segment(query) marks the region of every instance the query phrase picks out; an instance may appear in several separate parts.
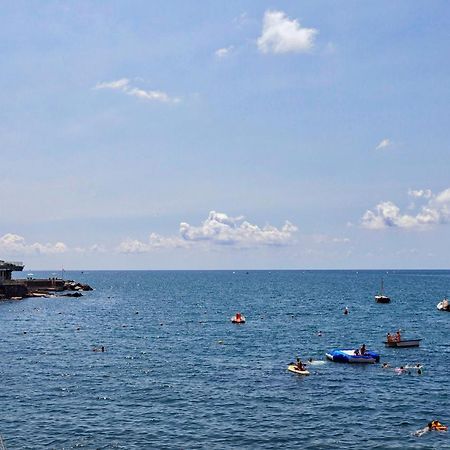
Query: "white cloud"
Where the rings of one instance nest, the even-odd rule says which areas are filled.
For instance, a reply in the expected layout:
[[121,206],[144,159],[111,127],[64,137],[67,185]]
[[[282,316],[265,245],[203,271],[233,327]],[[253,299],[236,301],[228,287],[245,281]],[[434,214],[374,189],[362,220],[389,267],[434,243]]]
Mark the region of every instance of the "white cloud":
[[386,138],[387,139],[383,139],[376,147],[376,150],[386,149],[393,146],[393,142],[390,139]]
[[129,238],[124,241],[120,243],[117,249],[120,253],[146,253],[158,249],[185,248],[189,246],[189,244],[179,237],[166,237],[159,235],[155,233],[151,233],[147,241],[145,242]]
[[63,242],[58,242],[54,244],[48,243],[44,244],[40,243],[27,244],[25,238],[16,234],[8,233],[0,237],[0,251],[5,254],[26,255],[34,253],[43,254],[53,254],[64,253],[69,249]]
[[131,85],[130,80],[126,78],[124,78],[114,81],[97,83],[94,89],[107,89],[118,90],[132,96],[145,100],[152,101],[156,101],[168,103],[176,103],[180,101],[180,99],[176,97],[171,97],[166,93],[162,91],[152,90],[145,90]]
[[450,220],[450,188],[449,188],[435,195],[429,190],[420,190],[414,191],[410,190],[409,194],[417,198],[424,198],[428,200],[419,210],[416,214],[402,214],[399,207],[390,201],[382,202],[377,205],[373,210],[366,211],[361,220],[362,227],[370,229],[401,228],[427,228],[434,225],[448,223]]
[[247,13],[245,11],[238,16],[233,19],[233,23],[238,27],[240,28],[244,26],[249,22],[249,18]]
[[263,53],[274,53],[278,54],[292,52],[306,52],[311,50],[314,44],[314,40],[319,30],[312,28],[302,28],[298,20],[290,20],[283,11],[265,11],[262,33],[257,42],[258,49]]
[[221,48],[215,51],[215,56],[220,59],[224,58],[230,55],[231,51],[232,52],[234,47],[232,46],[228,46],[230,47]]
[[162,248],[187,248],[195,246],[224,245],[239,248],[251,248],[265,246],[280,246],[287,245],[293,242],[297,227],[287,221],[280,229],[270,225],[262,227],[249,223],[241,217],[231,217],[224,213],[211,211],[205,221],[199,226],[192,226],[185,222],[180,223],[179,230],[179,236],[165,237],[152,233],[147,242],[131,239],[127,239],[118,246],[117,251],[124,253],[143,253]]
[[312,241],[318,244],[341,243],[349,243],[350,239],[346,237],[335,237],[327,235],[321,234],[315,234],[313,235],[312,236]]
[[116,81],[98,83],[96,84],[95,89],[111,89],[124,90],[128,88],[129,84],[129,79],[125,78],[121,78],[123,79],[115,80]]
[[432,192],[430,189],[416,190],[412,190],[410,189],[407,194],[414,198],[421,198],[428,199],[432,197]]
[[233,245],[241,247],[249,247],[273,245],[285,245],[292,241],[293,233],[298,230],[296,226],[287,221],[285,223],[281,229],[268,225],[261,227],[252,224],[246,221],[241,217],[233,218],[224,213],[211,211],[206,219],[201,226],[197,227],[192,226],[184,222],[180,224],[180,233],[183,239],[187,241],[208,241],[215,244],[226,245]]

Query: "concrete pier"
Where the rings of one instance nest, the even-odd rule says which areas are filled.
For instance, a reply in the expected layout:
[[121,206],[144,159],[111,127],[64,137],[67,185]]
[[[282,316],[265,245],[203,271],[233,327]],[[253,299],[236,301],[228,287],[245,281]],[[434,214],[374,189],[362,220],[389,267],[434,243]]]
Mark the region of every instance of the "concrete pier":
[[52,278],[36,279],[32,278],[22,279],[12,279],[12,271],[22,271],[25,265],[20,262],[9,262],[0,260],[0,299],[17,299],[35,296],[41,296],[47,294],[52,294],[65,291],[85,291],[92,290],[91,286],[70,280],[65,280],[58,278]]

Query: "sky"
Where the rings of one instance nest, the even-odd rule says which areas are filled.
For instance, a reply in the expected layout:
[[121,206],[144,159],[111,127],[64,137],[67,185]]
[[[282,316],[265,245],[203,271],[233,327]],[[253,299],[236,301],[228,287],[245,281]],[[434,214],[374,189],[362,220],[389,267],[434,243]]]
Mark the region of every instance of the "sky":
[[293,1],[120,0],[108,1],[4,1],[0,18],[0,169],[0,259],[23,261],[28,269],[368,269],[449,268],[450,218],[450,35],[450,5],[447,1],[385,0],[374,2],[321,0]]

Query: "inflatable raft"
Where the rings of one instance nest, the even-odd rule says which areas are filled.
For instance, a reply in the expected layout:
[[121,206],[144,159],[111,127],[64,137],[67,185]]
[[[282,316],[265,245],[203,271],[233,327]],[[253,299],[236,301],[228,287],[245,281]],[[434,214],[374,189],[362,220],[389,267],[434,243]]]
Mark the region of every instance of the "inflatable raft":
[[373,351],[367,350],[364,355],[356,354],[354,349],[334,349],[327,353],[326,352],[326,357],[330,360],[335,362],[352,363],[372,363],[379,362],[380,358],[379,354]]
[[298,368],[296,364],[292,363],[289,365],[287,370],[293,373],[295,373],[299,375],[307,376],[311,374],[310,373],[307,369],[303,371]]

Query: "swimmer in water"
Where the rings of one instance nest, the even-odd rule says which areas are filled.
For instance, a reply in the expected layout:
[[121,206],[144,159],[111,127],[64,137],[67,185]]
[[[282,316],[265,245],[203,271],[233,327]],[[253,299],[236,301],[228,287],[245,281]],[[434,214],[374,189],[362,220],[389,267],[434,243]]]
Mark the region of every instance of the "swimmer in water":
[[344,315],[348,315],[349,313],[349,309],[350,308],[346,307],[344,309]]
[[422,429],[417,430],[414,434],[415,436],[419,437],[423,435],[428,432],[433,431],[446,432],[449,428],[445,425],[444,425],[437,420],[433,420],[427,424],[427,426]]

